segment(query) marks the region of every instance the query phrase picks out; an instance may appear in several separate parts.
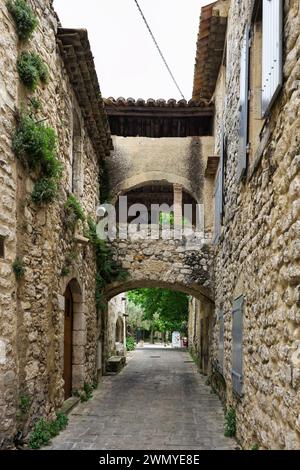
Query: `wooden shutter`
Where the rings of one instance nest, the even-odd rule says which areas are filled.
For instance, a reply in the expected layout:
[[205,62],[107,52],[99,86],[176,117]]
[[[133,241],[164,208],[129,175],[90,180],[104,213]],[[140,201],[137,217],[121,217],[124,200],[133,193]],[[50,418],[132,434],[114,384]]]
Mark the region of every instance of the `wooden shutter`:
[[224,357],[224,314],[222,310],[219,315],[219,352],[218,359],[220,370],[223,371]]
[[263,29],[262,66],[262,117],[266,117],[282,85],[282,40],[283,18],[283,5],[282,0],[263,0],[263,21],[262,25]]
[[241,52],[240,75],[240,105],[239,109],[240,113],[239,140],[239,151],[237,169],[237,176],[239,182],[244,175],[247,167],[247,156],[248,134],[248,105],[249,83],[249,42],[250,28],[247,23],[245,30],[242,46]]
[[232,381],[233,389],[238,395],[242,395],[243,381],[243,320],[244,298],[245,297],[241,296],[235,300],[233,306],[232,333]]

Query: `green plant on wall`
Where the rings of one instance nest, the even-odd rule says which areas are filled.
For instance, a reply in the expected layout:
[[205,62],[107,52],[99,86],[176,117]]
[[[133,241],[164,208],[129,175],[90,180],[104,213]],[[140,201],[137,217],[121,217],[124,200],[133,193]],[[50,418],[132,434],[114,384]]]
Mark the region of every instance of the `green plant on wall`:
[[106,285],[112,282],[126,278],[128,274],[126,270],[122,269],[119,264],[115,262],[110,248],[106,241],[98,238],[96,229],[96,225],[92,219],[88,217],[88,230],[87,235],[94,248],[96,257],[96,304],[98,309],[102,309],[104,306],[103,295],[103,291]]
[[65,219],[66,225],[70,228],[74,229],[76,222],[80,220],[84,223],[85,217],[84,212],[82,207],[80,203],[75,196],[76,195],[70,194],[64,206],[66,218]]
[[225,417],[225,428],[224,433],[225,437],[234,437],[236,434],[236,411],[231,406],[227,411]]
[[49,78],[49,74],[47,66],[39,55],[33,52],[22,52],[17,62],[17,67],[20,78],[23,84],[32,91],[36,91],[35,90],[40,82],[47,84]]
[[57,157],[57,138],[54,129],[47,125],[43,122],[35,120],[32,114],[23,114],[20,115],[18,126],[13,137],[13,150],[17,158],[30,170],[36,172],[39,176],[35,184],[32,196],[33,201],[38,204],[44,203],[48,203],[54,200],[57,195],[59,179],[61,179],[62,167],[60,162]]
[[28,444],[29,448],[34,449],[39,449],[40,447],[48,445],[50,441],[50,439],[54,437],[59,434],[59,432],[66,428],[68,423],[68,419],[66,415],[59,411],[56,415],[56,420],[52,421],[48,421],[42,418],[37,422],[33,430],[29,436]]
[[34,31],[38,24],[37,18],[32,9],[25,0],[7,0],[6,4],[9,11],[13,17],[16,25],[17,34],[21,40],[28,40],[32,35]]
[[17,256],[13,263],[12,267],[16,278],[18,281],[23,277],[25,273],[25,269],[24,264],[22,259],[18,257]]
[[16,418],[21,421],[22,420],[24,420],[30,408],[31,402],[31,398],[29,395],[25,394],[21,394],[19,398],[19,409],[16,414]]
[[49,203],[53,201],[57,196],[58,190],[58,186],[56,178],[42,178],[36,182],[33,191],[31,195],[33,201],[38,205],[45,203]]

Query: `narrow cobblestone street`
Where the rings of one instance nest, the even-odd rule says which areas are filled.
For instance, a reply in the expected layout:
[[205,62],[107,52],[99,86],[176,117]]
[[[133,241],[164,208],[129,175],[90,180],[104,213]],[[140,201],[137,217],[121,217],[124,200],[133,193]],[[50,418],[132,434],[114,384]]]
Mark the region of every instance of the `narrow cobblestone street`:
[[127,365],[119,375],[104,377],[99,389],[94,393],[94,397],[91,401],[79,405],[71,412],[68,428],[52,441],[51,449],[116,449],[120,450],[145,449],[173,450],[188,449],[200,450],[215,449],[234,449],[236,445],[235,441],[224,437],[223,427],[224,419],[222,407],[218,399],[205,384],[205,378],[200,375],[187,352],[169,349],[147,348],[135,350]]

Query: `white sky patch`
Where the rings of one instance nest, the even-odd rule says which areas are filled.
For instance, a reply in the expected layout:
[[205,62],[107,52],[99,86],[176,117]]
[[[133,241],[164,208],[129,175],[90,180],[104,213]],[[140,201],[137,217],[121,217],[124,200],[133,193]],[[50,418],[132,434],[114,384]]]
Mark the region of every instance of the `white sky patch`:
[[[91,45],[94,56],[101,89],[103,96],[143,98],[166,99],[172,98],[181,99],[180,95],[172,81],[155,47],[135,4],[134,0],[54,0],[54,6],[60,18],[63,27],[72,28],[84,28],[88,30]],[[175,77],[186,98],[191,99],[197,38],[201,6],[211,2],[207,0],[138,0],[145,15]]]

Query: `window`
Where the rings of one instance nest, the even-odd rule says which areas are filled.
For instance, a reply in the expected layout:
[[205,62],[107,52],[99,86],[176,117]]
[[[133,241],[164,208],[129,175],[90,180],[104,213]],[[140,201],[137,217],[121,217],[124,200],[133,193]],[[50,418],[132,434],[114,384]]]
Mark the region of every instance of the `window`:
[[245,297],[241,296],[235,300],[233,306],[232,331],[232,383],[234,392],[240,396],[242,395],[243,383],[243,318],[244,302],[244,298]]
[[262,59],[262,117],[266,117],[268,114],[275,100],[282,85],[282,78],[283,74],[282,67],[282,40],[283,18],[283,4],[282,0],[263,0],[262,26],[263,32]]
[[246,24],[241,51],[240,84],[240,115],[239,138],[239,151],[237,167],[237,178],[239,182],[245,176],[248,164],[248,159],[252,160],[261,155],[264,145],[264,120],[269,116],[271,109],[282,86],[283,74],[282,54],[283,4],[282,0],[257,0],[254,4],[251,27]]
[[5,238],[2,236],[0,236],[0,258],[4,259],[5,257]]
[[237,178],[239,182],[244,177],[247,167],[248,124],[248,103],[249,81],[249,47],[250,29],[248,23],[245,28],[242,44],[240,64],[240,104],[239,109],[240,113],[239,134],[239,150],[237,166]]
[[262,100],[262,2],[258,2],[256,8],[253,13],[253,19],[251,29],[250,65],[249,90],[250,88],[249,99],[249,163],[251,163],[255,160],[257,151],[259,147],[261,138],[261,133],[263,128],[264,122],[262,118],[262,108],[261,104]]
[[220,369],[220,371],[223,371],[224,361],[224,315],[223,311],[220,311],[219,316],[219,348],[218,361]]

